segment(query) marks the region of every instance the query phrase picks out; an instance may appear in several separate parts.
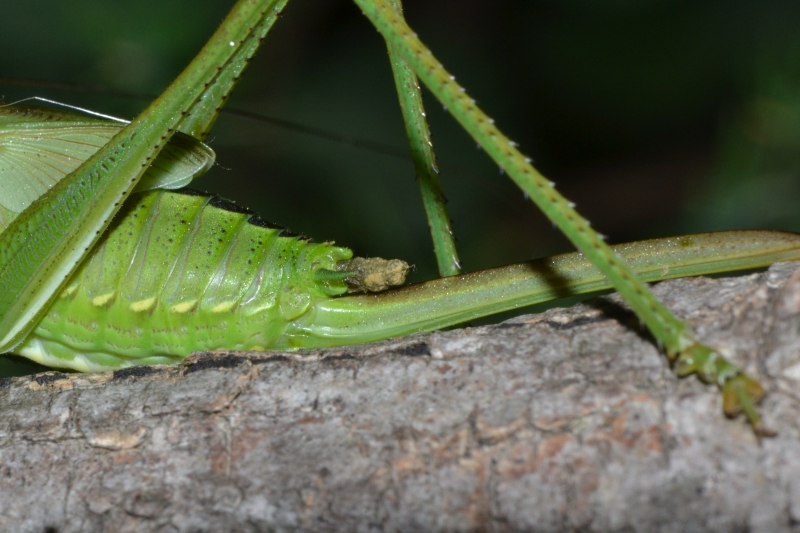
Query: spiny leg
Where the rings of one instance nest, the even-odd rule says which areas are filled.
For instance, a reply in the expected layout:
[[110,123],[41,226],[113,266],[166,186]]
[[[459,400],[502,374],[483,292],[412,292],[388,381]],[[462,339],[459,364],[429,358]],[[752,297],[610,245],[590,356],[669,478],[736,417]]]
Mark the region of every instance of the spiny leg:
[[[440,275],[444,277],[459,274],[461,269],[446,204],[446,199],[439,178],[428,125],[425,115],[420,89],[417,78],[402,56],[393,50],[391,44],[387,41],[388,51],[413,160],[417,179],[419,183],[425,210],[431,232]],[[402,6],[400,0],[389,0],[398,17],[402,17]]]
[[232,63],[245,62],[273,23],[286,0],[240,0],[197,57],[159,98],[77,169],[46,192],[9,225],[0,238],[0,349],[7,350],[19,344],[31,330],[64,281],[91,249],[147,168],[176,130],[185,125],[185,119],[197,110],[200,116],[209,116],[202,109],[209,89],[213,89]]
[[586,257],[598,267],[648,327],[656,339],[664,345],[668,355],[684,374],[697,373],[701,379],[718,384],[722,389],[726,412],[733,413],[742,409],[758,435],[769,435],[754,406],[760,399],[760,385],[712,349],[696,342],[692,331],[657,300],[642,281],[617,257],[599,234],[590,228],[589,222],[576,212],[573,205],[556,191],[553,184],[532,166],[529,159],[518,150],[515,143],[502,134],[487,115],[476,106],[475,102],[435,58],[392,7],[385,0],[354,0],[394,50],[402,56],[417,75],[456,119],[511,178]]

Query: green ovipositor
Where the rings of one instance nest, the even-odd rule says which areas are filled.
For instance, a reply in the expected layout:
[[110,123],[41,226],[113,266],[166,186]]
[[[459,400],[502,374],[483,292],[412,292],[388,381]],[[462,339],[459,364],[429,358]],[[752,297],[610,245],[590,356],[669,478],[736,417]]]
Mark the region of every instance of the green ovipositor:
[[[48,366],[95,372],[138,364],[174,363],[196,350],[260,350],[345,345],[447,327],[470,319],[566,296],[610,288],[605,276],[579,253],[446,278],[374,294],[343,296],[354,289],[381,290],[404,281],[397,262],[387,271],[384,263],[365,268],[352,260],[352,251],[326,243],[313,243],[224,200],[183,189],[175,193],[161,189],[182,187],[213,165],[214,152],[195,138],[177,133],[154,160],[96,247],[87,255],[27,338],[13,351]],[[6,229],[27,207],[101,148],[125,125],[64,110],[0,106],[0,230]],[[644,281],[764,266],[776,261],[800,258],[800,236],[778,232],[726,232],[646,241],[618,246],[614,250],[636,269]],[[376,275],[382,282],[369,283]]]
[[263,39],[288,0],[239,0],[194,60],[156,100],[130,124],[112,126],[116,133],[98,134],[109,127],[87,117],[28,110],[0,110],[0,330],[0,350],[16,352],[51,366],[96,371],[137,364],[175,362],[195,350],[285,349],[355,343],[444,327],[477,317],[558,297],[615,287],[663,348],[679,375],[693,374],[722,388],[724,410],[731,416],[743,412],[758,435],[770,435],[755,406],[764,394],[759,383],[695,337],[693,330],[654,297],[643,282],[674,277],[761,267],[776,261],[800,258],[800,236],[776,232],[731,232],[646,241],[612,248],[500,130],[403,20],[399,1],[354,0],[384,38],[395,66],[395,76],[442,275],[460,271],[440,186],[430,171],[435,165],[419,96],[411,91],[421,81],[483,149],[580,251],[574,254],[458,276],[374,294],[344,296],[352,288],[392,285],[399,281],[397,263],[364,267],[347,249],[308,241],[267,223],[228,202],[189,192],[152,191],[183,185],[213,163],[213,152],[200,144]]
[[[130,198],[103,239],[73,275],[34,330],[14,352],[49,366],[93,372],[140,364],[174,363],[197,350],[260,350],[331,346],[365,342],[458,324],[474,318],[570,295],[602,290],[611,286],[590,262],[577,253],[441,279],[373,294],[344,295],[358,281],[352,279],[352,251],[329,243],[315,243],[276,226],[227,201],[186,190],[171,192],[159,190],[139,194]],[[645,241],[615,247],[615,251],[633,266],[645,281],[762,266],[776,261],[800,258],[800,237],[787,232],[719,232]]]

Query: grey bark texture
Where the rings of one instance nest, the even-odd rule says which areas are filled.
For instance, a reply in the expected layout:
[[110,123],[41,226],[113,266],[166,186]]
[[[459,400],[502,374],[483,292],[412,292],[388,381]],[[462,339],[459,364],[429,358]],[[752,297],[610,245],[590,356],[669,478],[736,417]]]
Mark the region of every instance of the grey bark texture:
[[42,374],[3,381],[0,396],[0,530],[19,532],[171,532],[492,530],[497,531],[798,531],[800,520],[800,263],[785,263],[751,276],[714,280],[699,278],[660,283],[654,290],[665,303],[695,327],[699,336],[760,379],[770,393],[762,406],[767,422],[779,435],[759,444],[744,420],[725,419],[717,390],[693,378],[676,380],[659,350],[617,298],[609,297],[492,326],[414,336],[370,345],[299,353],[202,354],[177,367],[143,367],[101,375]]

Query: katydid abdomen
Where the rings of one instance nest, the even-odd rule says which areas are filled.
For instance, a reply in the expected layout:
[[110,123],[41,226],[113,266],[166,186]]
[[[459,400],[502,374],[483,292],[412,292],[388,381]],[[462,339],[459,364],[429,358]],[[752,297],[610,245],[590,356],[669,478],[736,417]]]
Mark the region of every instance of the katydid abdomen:
[[47,365],[92,372],[134,364],[173,363],[195,350],[232,349],[265,349],[281,343],[290,322],[307,311],[313,300],[347,292],[343,280],[317,281],[313,273],[319,269],[334,270],[340,262],[351,258],[351,251],[325,243],[315,244],[267,223],[231,203],[196,193],[179,194],[156,191],[132,197],[101,243],[81,265],[27,341],[15,352]]
[[[479,317],[564,296],[600,290],[610,287],[601,273],[578,253],[452,277],[370,295],[342,296],[349,287],[337,272],[349,269],[352,251],[326,243],[315,243],[266,222],[227,201],[187,191],[177,193],[158,190],[131,197],[101,242],[80,266],[33,332],[14,352],[46,365],[85,371],[99,371],[139,364],[175,363],[196,350],[259,350],[342,345],[437,329]],[[800,258],[800,236],[779,232],[730,232],[645,241],[616,247],[616,251],[647,280],[651,280],[762,266],[776,261]]]

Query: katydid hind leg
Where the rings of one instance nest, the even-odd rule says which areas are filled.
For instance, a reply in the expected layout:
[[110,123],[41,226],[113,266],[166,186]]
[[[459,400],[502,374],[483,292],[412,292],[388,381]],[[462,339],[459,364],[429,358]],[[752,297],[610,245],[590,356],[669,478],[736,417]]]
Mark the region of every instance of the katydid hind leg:
[[1,347],[8,349],[21,342],[68,277],[97,240],[149,164],[176,130],[193,118],[192,111],[199,106],[201,118],[210,117],[204,107],[205,97],[221,83],[227,85],[226,75],[229,65],[236,69],[247,61],[285,3],[264,1],[260,4],[239,2],[199,55],[164,94],[70,175],[57,183],[13,221],[0,236],[0,320]]
[[[726,403],[732,406],[732,410],[742,407],[757,434],[762,435],[768,434],[757,412],[746,406],[760,400],[757,386],[748,386],[754,381],[712,349],[697,342],[690,327],[675,317],[672,312],[659,302],[629,266],[617,256],[604,240],[574,208],[574,204],[568,201],[556,191],[553,184],[531,165],[531,159],[522,154],[511,140],[500,132],[493,122],[445,69],[408,26],[400,15],[384,0],[355,0],[364,13],[382,34],[394,51],[400,55],[464,128],[508,174],[511,179],[526,193],[537,206],[610,281],[659,342],[663,343],[669,358],[676,359],[679,366],[688,372],[697,374],[701,379],[717,383],[722,388]],[[745,386],[725,386],[729,383],[746,382]]]

